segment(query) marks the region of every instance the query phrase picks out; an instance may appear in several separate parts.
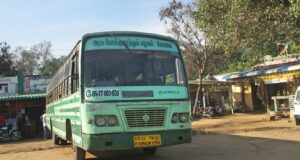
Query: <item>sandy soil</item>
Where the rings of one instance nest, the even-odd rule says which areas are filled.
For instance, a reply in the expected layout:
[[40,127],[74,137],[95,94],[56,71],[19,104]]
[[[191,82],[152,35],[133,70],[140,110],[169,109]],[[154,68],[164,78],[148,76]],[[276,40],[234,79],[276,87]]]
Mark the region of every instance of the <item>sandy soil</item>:
[[[87,159],[94,160],[117,160],[121,159],[126,160],[191,160],[195,159],[208,160],[231,160],[240,159],[249,160],[254,158],[257,160],[283,160],[281,159],[295,160],[300,158],[300,127],[296,127],[294,123],[288,122],[288,119],[278,119],[274,121],[268,121],[266,114],[238,114],[210,119],[202,119],[193,121],[193,143],[160,148],[156,155],[151,157],[143,155],[141,150],[117,152],[109,152],[101,153],[100,158],[96,158],[92,155],[87,155]],[[69,160],[73,159],[71,145],[61,146],[53,146],[51,140],[44,140],[36,139],[23,141],[16,143],[6,142],[8,143],[0,143],[0,160]]]
[[216,117],[213,119],[201,119],[193,122],[193,126],[194,132],[205,134],[211,134],[215,133],[224,134],[245,136],[267,138],[285,140],[296,141],[300,142],[300,126],[296,126],[294,122],[293,122],[288,118],[278,118],[273,121],[268,121],[268,114],[249,114],[237,113],[237,114],[220,117]]

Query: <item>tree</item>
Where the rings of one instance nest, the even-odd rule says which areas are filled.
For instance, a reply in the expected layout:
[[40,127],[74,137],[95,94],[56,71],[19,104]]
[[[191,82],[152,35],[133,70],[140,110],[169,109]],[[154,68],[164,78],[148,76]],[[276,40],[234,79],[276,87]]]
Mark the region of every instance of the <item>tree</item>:
[[66,56],[62,56],[58,58],[54,58],[48,59],[46,60],[43,65],[40,69],[40,73],[43,75],[54,75],[55,73],[59,68],[65,61],[66,60]]
[[198,0],[197,9],[195,12],[195,16],[197,20],[197,26],[206,34],[208,39],[212,43],[218,48],[222,49],[226,53],[228,60],[228,64],[232,64],[232,69],[243,69],[257,64],[262,57],[266,55],[277,55],[278,49],[276,43],[282,42],[286,43],[292,41],[299,45],[300,23],[299,17],[300,15],[300,0],[253,0],[249,1],[239,0]]
[[[18,72],[24,75],[30,75],[43,74],[45,68],[46,62],[49,64],[48,60],[49,61],[52,61],[53,57],[51,52],[51,48],[52,46],[51,42],[45,41],[44,41],[30,47],[30,49],[26,49],[25,47],[16,47],[15,52],[17,53],[18,57],[17,62],[16,60],[16,65]],[[49,67],[47,67],[48,69],[49,71]]]
[[20,47],[16,47],[15,52],[18,56],[19,54],[18,60],[16,62],[16,67],[19,73],[25,75],[34,75],[38,73],[38,55],[30,50],[27,50],[26,48],[19,46]]
[[48,41],[44,41],[39,43],[35,45],[33,45],[30,49],[30,51],[36,54],[39,61],[40,68],[42,66],[43,66],[46,61],[52,59],[53,57],[51,52],[52,44],[52,43]]
[[[221,53],[216,50],[214,46],[212,46],[206,38],[206,36],[196,25],[196,21],[195,21],[193,8],[189,5],[185,5],[180,2],[174,1],[170,2],[168,7],[161,9],[160,13],[159,13],[161,20],[165,22],[168,26],[168,30],[179,43],[183,51],[184,60],[188,63],[186,63],[188,69],[194,68],[197,73],[197,77],[199,80],[199,82],[196,94],[195,101],[193,108],[193,112],[194,114],[198,105],[199,98],[203,96],[202,88],[203,88],[202,80],[210,67],[208,65],[214,57]],[[202,102],[204,102],[200,101],[200,106]]]
[[5,42],[0,42],[0,75],[5,76],[9,76],[15,74],[16,72],[13,62],[14,55],[10,52],[11,47]]

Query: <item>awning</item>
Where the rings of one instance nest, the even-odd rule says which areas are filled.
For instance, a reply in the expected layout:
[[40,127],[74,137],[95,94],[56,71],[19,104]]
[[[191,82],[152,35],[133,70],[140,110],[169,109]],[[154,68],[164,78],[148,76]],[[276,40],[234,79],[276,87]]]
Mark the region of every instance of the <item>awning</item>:
[[46,94],[44,93],[40,94],[28,94],[18,95],[4,96],[0,96],[0,101],[4,101],[15,100],[23,100],[32,99],[36,99],[45,98],[46,96]]
[[294,65],[284,66],[272,68],[267,68],[258,70],[254,70],[238,72],[230,73],[221,75],[217,75],[215,76],[218,80],[225,81],[238,78],[243,78],[255,76],[264,75],[275,73],[280,73],[284,72],[300,70],[300,64],[298,64]]
[[[204,85],[228,85],[235,82],[231,81],[226,81],[212,80],[203,80],[202,83]],[[189,85],[198,85],[199,83],[199,79],[195,80],[192,80],[188,81]]]

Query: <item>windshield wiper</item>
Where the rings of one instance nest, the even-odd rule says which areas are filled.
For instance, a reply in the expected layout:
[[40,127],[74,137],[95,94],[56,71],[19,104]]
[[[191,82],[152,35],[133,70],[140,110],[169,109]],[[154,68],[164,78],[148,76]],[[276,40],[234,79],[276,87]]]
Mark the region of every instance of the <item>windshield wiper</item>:
[[121,42],[128,51],[131,55],[132,53],[132,51],[128,46],[125,41],[120,40]]
[[[132,54],[132,51],[128,46],[125,41],[123,41],[120,39],[118,39],[126,49],[127,49],[130,54]],[[115,34],[111,33],[109,33],[110,36],[118,38],[117,37]]]

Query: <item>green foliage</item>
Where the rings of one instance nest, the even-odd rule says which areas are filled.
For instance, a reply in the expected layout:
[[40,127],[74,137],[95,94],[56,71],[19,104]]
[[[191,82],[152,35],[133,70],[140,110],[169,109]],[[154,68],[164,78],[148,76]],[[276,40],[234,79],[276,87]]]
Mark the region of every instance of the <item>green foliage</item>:
[[172,0],[167,7],[161,9],[160,13],[161,21],[165,22],[168,28],[168,30],[178,42],[181,48],[187,72],[188,72],[189,79],[196,79],[200,78],[209,73],[215,69],[213,65],[208,65],[218,58],[223,53],[218,50],[210,43],[208,41],[206,37],[200,29],[196,25],[195,17],[193,16],[194,12],[194,5],[184,4],[175,0]]
[[64,62],[66,57],[62,56],[58,58],[53,58],[51,51],[52,46],[51,42],[43,41],[35,45],[34,45],[28,49],[24,47],[20,46],[16,47],[12,52],[10,51],[11,47],[5,42],[0,42],[0,75],[7,76],[14,76],[18,74],[27,75],[51,75],[55,73],[59,69],[60,65]]
[[34,52],[23,47],[17,47],[15,50],[15,52],[19,57],[17,61],[16,62],[16,67],[19,73],[25,75],[32,75],[37,74],[38,70],[38,54]]
[[288,52],[288,54],[300,54],[300,45],[296,42],[293,40],[289,40],[287,43],[289,47]]
[[289,13],[290,15],[295,17],[298,18],[300,17],[300,0],[290,0],[291,6],[289,8]]
[[10,51],[11,47],[5,42],[0,42],[0,75],[6,76],[10,76],[16,73],[16,71],[13,62],[13,55]]
[[[202,80],[206,74],[211,73],[212,70],[216,70],[216,66],[222,65],[222,63],[216,63],[221,59],[223,52],[220,52],[207,38],[207,37],[197,25],[196,20],[194,14],[195,10],[194,5],[188,5],[172,0],[167,7],[161,9],[159,14],[162,22],[163,20],[168,27],[168,30],[178,42],[182,50],[184,60],[189,79],[199,79],[199,83],[197,88],[196,95],[194,102],[193,110],[194,114],[195,114],[199,99],[201,105],[203,102],[201,98],[203,94],[202,88],[203,88]],[[218,64],[216,65],[210,65],[212,64]]]
[[15,52],[17,56],[16,65],[16,67],[19,73],[25,75],[33,75],[42,74],[46,71],[43,70],[46,62],[52,60],[53,57],[51,53],[51,49],[52,45],[51,42],[45,41],[44,41],[34,45],[29,49],[27,49],[23,47],[16,47]]
[[64,62],[66,60],[66,56],[62,56],[58,58],[52,58],[45,61],[43,66],[40,69],[41,74],[44,75],[54,75],[55,73]]
[[297,48],[295,44],[299,44],[300,27],[299,10],[299,0],[253,0],[249,1],[239,0],[198,0],[198,7],[194,14],[198,26],[207,36],[210,42],[214,44],[218,48],[224,50],[228,59],[224,62],[229,65],[228,70],[235,70],[247,68],[251,65],[257,63],[265,55],[271,55],[275,56],[279,51],[275,43],[282,42],[287,42],[292,41],[295,46],[292,48]]
[[51,51],[52,43],[48,41],[43,41],[37,44],[32,46],[30,49],[31,52],[37,55],[37,59],[41,62],[39,63],[42,64],[47,60],[52,58],[53,57],[51,53]]

